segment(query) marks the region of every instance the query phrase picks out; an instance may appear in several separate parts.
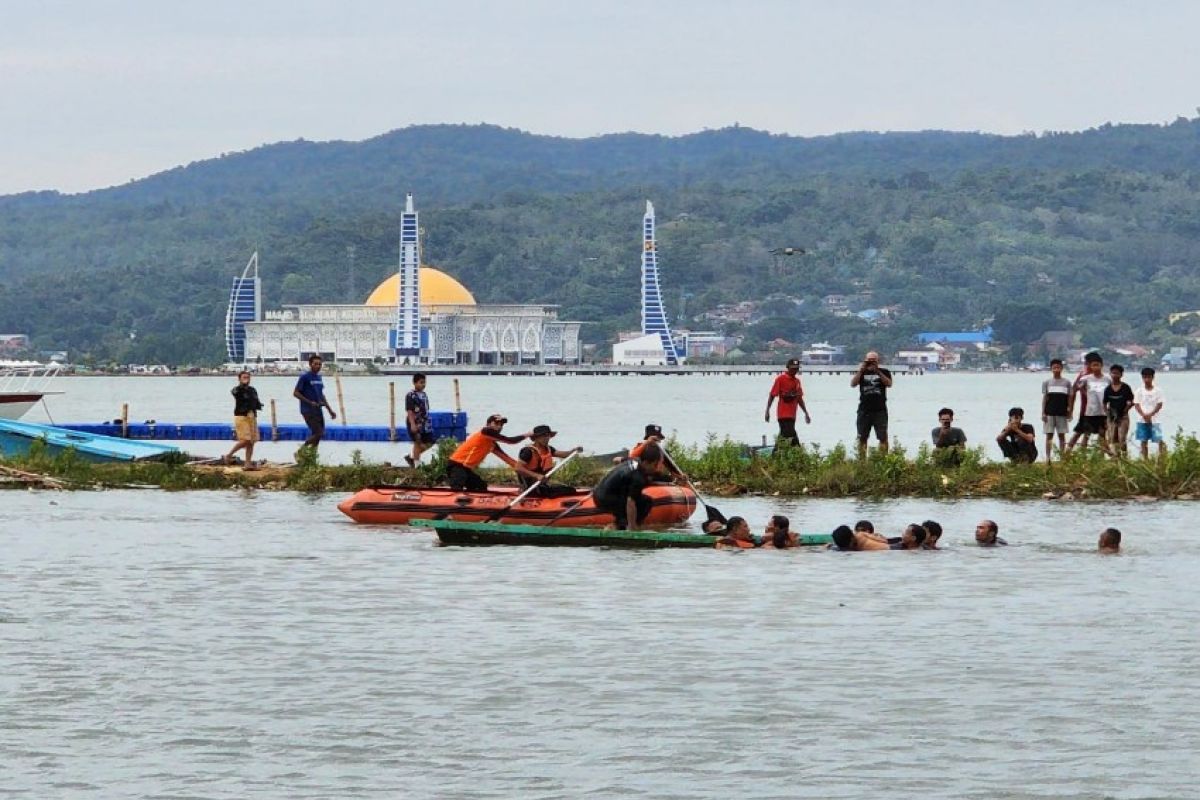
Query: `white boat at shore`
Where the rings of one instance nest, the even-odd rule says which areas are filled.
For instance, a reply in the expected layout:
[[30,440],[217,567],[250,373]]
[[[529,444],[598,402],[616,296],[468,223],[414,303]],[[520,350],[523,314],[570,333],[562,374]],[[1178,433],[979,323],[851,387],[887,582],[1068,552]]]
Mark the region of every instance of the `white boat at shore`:
[[48,387],[60,371],[61,366],[55,363],[43,364],[36,362],[0,362],[0,419],[13,420],[19,419],[46,396],[61,392],[50,391]]

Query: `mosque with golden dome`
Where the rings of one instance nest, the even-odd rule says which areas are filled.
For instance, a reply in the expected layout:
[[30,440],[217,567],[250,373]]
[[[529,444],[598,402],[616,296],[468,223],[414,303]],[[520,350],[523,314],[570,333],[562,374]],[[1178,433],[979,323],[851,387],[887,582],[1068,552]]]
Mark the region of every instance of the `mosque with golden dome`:
[[558,306],[539,304],[478,304],[470,290],[448,273],[421,263],[416,214],[410,193],[401,222],[400,269],[377,286],[361,305],[346,304],[292,305],[262,313],[256,256],[240,279],[235,277],[226,323],[227,350],[231,363],[305,362],[311,354],[342,363],[445,364],[579,364],[580,355],[580,322],[558,320]]

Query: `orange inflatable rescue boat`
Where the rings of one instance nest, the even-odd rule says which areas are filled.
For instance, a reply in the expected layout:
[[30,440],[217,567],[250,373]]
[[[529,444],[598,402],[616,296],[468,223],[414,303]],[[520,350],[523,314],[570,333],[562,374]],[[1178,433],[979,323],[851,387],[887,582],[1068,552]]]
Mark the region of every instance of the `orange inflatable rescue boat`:
[[[468,522],[495,521],[512,524],[550,525],[569,527],[606,526],[614,521],[612,515],[596,508],[588,490],[580,489],[573,494],[552,498],[528,496],[509,509],[505,510],[520,491],[514,488],[497,488],[484,492],[458,491],[445,487],[370,486],[339,503],[338,509],[358,523],[403,525],[414,519],[454,520]],[[651,501],[651,510],[644,524],[648,526],[667,526],[685,522],[697,507],[697,496],[690,487],[667,484],[653,484],[642,491]],[[501,511],[501,515],[493,520],[493,515]]]

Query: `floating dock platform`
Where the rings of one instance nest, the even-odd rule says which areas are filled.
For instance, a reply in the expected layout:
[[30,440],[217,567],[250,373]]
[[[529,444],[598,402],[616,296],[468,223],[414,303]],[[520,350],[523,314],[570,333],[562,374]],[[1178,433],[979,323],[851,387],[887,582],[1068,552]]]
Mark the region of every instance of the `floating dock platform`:
[[[148,421],[124,423],[117,421],[101,423],[66,423],[57,427],[81,433],[130,439],[187,441],[234,441],[233,423],[183,423]],[[343,425],[334,420],[328,420],[323,441],[342,442],[411,442],[406,426],[399,424],[394,431],[388,426],[356,425]],[[430,412],[434,436],[439,439],[449,437],[461,442],[466,437],[467,417],[466,412]],[[305,424],[279,424],[273,430],[271,424],[259,424],[260,441],[304,441],[310,434]]]

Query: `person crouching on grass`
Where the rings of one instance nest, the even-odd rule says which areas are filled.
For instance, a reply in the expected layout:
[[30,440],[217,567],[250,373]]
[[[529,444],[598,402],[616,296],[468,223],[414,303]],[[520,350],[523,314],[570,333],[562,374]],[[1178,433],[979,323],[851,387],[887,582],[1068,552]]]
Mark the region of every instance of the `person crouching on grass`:
[[238,374],[238,384],[230,391],[235,400],[234,419],[234,430],[236,443],[229,453],[223,457],[223,464],[228,465],[234,464],[234,456],[238,450],[245,450],[244,470],[257,470],[253,463],[253,451],[255,443],[259,440],[257,413],[263,406],[255,388],[251,386],[251,372],[243,370]]

